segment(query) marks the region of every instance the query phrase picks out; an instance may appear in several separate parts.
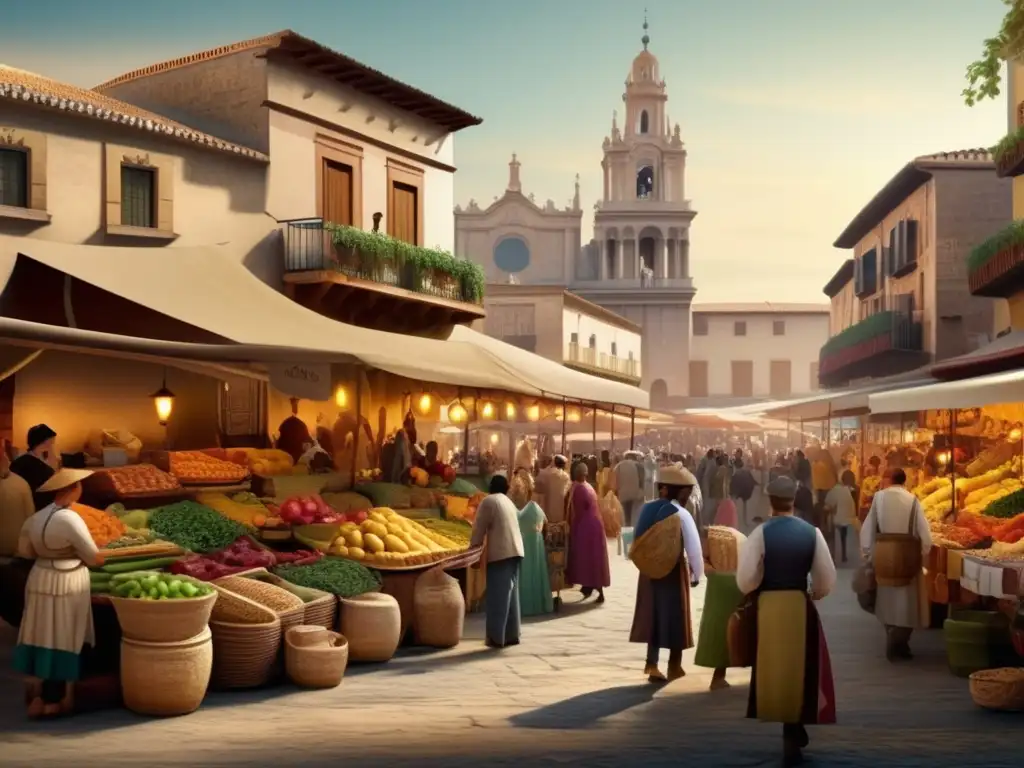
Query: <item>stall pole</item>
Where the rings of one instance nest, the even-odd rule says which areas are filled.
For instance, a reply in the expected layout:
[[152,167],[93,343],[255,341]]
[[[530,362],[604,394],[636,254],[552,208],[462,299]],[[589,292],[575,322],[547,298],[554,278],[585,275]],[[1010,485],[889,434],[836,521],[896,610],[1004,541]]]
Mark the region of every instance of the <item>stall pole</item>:
[[829,401],[828,408],[827,426],[826,439],[826,447],[831,447],[832,411],[832,405]]
[[802,449],[804,447],[805,433],[805,422],[802,417],[800,420],[800,431],[798,441],[798,449]]
[[592,430],[593,452],[595,456],[598,456],[597,439],[598,409],[595,402],[592,419]]
[[956,436],[956,425],[958,409],[951,409],[950,414],[950,431],[949,464],[951,468],[952,512],[953,519],[955,520],[958,514],[958,506],[956,490],[956,469],[955,458]]
[[[362,430],[362,382],[363,374],[362,370],[356,369],[356,376],[355,400],[356,420],[356,425],[353,437],[353,447],[351,465],[351,488],[355,487],[357,472],[359,444],[359,437]],[[383,471],[383,467],[379,468]]]
[[567,448],[566,435],[567,411],[566,399],[563,396],[561,413],[562,419],[561,442],[561,451],[564,456],[566,453],[566,446]]
[[630,448],[631,452],[634,448],[635,436],[635,408],[631,408],[630,419]]
[[785,446],[784,450],[788,451],[790,447],[791,443],[791,416],[790,411],[787,407],[786,416],[786,429]]
[[866,476],[865,454],[866,448],[866,438],[867,424],[866,417],[862,415],[860,418],[860,460],[859,464],[860,476],[857,481],[862,481]]

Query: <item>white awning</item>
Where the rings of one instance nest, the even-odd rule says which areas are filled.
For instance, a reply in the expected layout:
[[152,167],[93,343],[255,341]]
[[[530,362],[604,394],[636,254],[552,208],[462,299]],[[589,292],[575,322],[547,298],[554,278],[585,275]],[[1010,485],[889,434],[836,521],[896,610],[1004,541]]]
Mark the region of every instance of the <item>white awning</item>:
[[477,346],[391,334],[340,323],[304,308],[256,278],[226,246],[183,248],[156,248],[89,246],[0,236],[0,276],[5,284],[13,270],[19,254],[133,302],[237,343],[291,348],[299,359],[306,352],[331,353],[340,361],[355,358],[372,367],[418,381],[540,395],[540,389],[508,369]]
[[578,401],[622,405],[642,409],[649,409],[649,396],[647,392],[637,387],[576,371],[561,364],[463,326],[456,326],[449,337],[449,341],[467,343],[487,351],[503,362],[510,370],[550,396],[562,397]]
[[830,417],[837,418],[848,416],[862,415],[874,410],[869,399],[872,394],[933,383],[934,379],[921,377],[911,380],[906,379],[881,381],[856,387],[819,393],[815,396],[794,399],[787,401],[777,401],[736,409],[735,412],[759,415],[781,420],[798,421],[822,421]]
[[869,395],[869,407],[873,413],[899,413],[938,409],[975,408],[988,405],[1016,403],[1024,400],[1024,369],[961,380],[938,383]]

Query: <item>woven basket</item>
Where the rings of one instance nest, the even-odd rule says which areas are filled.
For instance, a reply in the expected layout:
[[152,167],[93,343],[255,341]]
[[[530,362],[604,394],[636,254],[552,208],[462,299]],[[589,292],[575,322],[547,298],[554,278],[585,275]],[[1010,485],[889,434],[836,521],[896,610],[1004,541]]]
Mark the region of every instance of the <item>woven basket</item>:
[[919,539],[909,534],[892,533],[894,534],[876,533],[875,542],[872,559],[877,585],[882,586],[907,586],[921,573],[923,558]]
[[984,708],[1005,711],[1024,711],[1024,668],[1001,668],[974,672],[969,677],[969,687],[974,702]]
[[418,577],[415,583],[413,600],[414,606],[414,624],[417,641],[421,645],[439,648],[450,648],[458,645],[462,637],[466,607],[462,592],[458,581],[439,568],[433,568]]
[[738,530],[723,526],[710,526],[707,531],[708,559],[715,570],[721,572],[731,573],[736,571],[738,566],[738,556],[740,545],[746,540],[746,536]]
[[213,639],[214,659],[211,682],[214,687],[223,689],[260,687],[267,684],[274,678],[277,668],[282,639],[280,621],[271,614],[271,621],[263,624],[219,622],[211,620],[210,627]]
[[[345,637],[339,634],[322,628],[302,625],[289,630],[285,636],[285,653],[287,673],[292,682],[299,686],[309,688],[333,688],[341,684],[348,663],[349,651],[348,643]],[[318,642],[311,642],[313,636],[319,638]]]
[[333,630],[336,625],[338,609],[337,597],[333,594],[316,589],[295,585],[263,568],[235,575],[268,583],[294,594],[304,602],[303,625],[319,626]]
[[274,612],[281,623],[282,632],[303,622],[305,604],[301,598],[282,588],[258,579],[241,576],[230,576],[214,580],[214,585],[250,600]]
[[205,630],[218,597],[217,592],[200,598],[169,600],[143,600],[110,596],[109,599],[117,615],[123,637],[141,642],[170,643],[190,640]]
[[681,523],[678,515],[674,514],[655,525],[634,542],[630,549],[629,556],[641,573],[651,579],[660,579],[668,575],[679,561],[682,554]]
[[155,716],[171,716],[187,714],[197,710],[205,696],[210,682],[214,652],[210,628],[204,627],[199,634],[182,642],[141,642],[123,636],[120,657],[120,679],[123,698],[126,708],[139,714]]
[[350,660],[360,662],[386,662],[392,658],[398,647],[401,635],[401,614],[398,602],[393,596],[382,593],[370,593],[350,598],[340,598],[341,608],[339,626],[340,632],[348,639]]
[[210,623],[265,625],[277,619],[276,613],[270,609],[241,595],[227,589],[213,582],[209,583],[219,594],[211,612]]

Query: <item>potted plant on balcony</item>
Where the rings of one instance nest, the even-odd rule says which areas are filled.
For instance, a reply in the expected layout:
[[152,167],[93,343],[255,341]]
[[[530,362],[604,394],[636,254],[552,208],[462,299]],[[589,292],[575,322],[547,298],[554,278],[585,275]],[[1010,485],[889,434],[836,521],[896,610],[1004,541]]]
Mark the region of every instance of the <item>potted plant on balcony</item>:
[[338,270],[349,276],[389,283],[395,283],[395,241],[386,235],[378,232],[369,232],[352,227],[325,223],[325,228],[330,232],[334,250],[334,259]]
[[1024,172],[1024,127],[1019,127],[1007,135],[990,150],[996,165],[997,175],[1001,177],[1010,177],[1019,175]]
[[969,288],[974,295],[998,298],[1009,298],[1024,287],[1024,219],[1013,222],[979,245],[969,254],[967,262]]

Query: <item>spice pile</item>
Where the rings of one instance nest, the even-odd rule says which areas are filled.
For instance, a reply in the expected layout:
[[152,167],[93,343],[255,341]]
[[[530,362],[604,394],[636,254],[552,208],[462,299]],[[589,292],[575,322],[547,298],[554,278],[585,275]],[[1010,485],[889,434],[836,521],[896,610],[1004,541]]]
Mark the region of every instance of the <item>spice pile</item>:
[[78,503],[71,504],[71,509],[84,521],[95,544],[100,548],[104,547],[122,537],[126,532],[126,525],[115,516],[104,511]]

